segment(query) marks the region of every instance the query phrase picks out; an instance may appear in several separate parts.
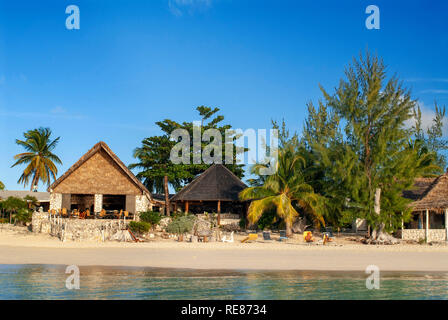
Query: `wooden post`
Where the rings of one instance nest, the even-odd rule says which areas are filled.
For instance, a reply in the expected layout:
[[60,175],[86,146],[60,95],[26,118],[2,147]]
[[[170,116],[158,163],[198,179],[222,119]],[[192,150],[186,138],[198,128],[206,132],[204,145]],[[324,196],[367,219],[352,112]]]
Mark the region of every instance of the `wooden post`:
[[185,206],[185,212],[187,213],[189,209],[189,203],[190,202],[186,201]]
[[221,215],[221,202],[219,199],[217,203],[218,220],[218,226],[220,225]]
[[401,239],[403,239],[404,222],[403,217],[403,212],[401,212],[402,217],[401,222]]
[[430,242],[429,241],[429,209],[426,209],[426,232],[425,230],[426,234],[426,243]]
[[445,211],[445,224],[446,238],[446,242],[448,242],[448,208],[446,208]]

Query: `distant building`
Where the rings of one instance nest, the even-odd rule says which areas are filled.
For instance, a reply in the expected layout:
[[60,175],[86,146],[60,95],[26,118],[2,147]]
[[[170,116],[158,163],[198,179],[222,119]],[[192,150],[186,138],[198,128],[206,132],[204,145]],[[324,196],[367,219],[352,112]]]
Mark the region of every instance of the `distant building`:
[[48,192],[42,192],[22,191],[18,191],[0,190],[0,201],[5,200],[9,197],[24,198],[27,196],[35,197],[37,200],[37,206],[42,208],[44,211],[48,211],[50,204],[50,193]]
[[112,151],[105,142],[99,142],[83,156],[57,180],[49,187],[50,197],[50,209],[60,209],[65,208],[70,211],[75,209],[82,210],[88,209],[92,212],[99,213],[102,209],[109,210],[125,210],[131,213],[138,213],[144,211],[151,210],[155,201],[151,198],[151,194],[141,182]]
[[413,219],[408,223],[404,224],[402,232],[402,238],[406,240],[415,240],[426,239],[429,241],[439,241],[448,240],[448,172],[436,178],[416,178],[412,189],[404,191],[403,196],[413,201],[410,205],[413,211]]

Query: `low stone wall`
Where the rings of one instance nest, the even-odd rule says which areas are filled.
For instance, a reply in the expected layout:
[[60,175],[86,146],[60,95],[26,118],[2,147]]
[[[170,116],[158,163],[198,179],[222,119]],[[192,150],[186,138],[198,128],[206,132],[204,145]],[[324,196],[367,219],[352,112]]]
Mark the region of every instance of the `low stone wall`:
[[[401,232],[401,238],[404,240],[411,240],[418,241],[426,238],[426,230],[424,229],[403,229]],[[444,229],[429,229],[428,240],[428,242],[435,242],[446,241],[446,230]]]
[[51,218],[48,213],[44,213],[34,212],[32,219],[32,231],[38,233],[46,233],[58,238],[62,241],[100,241],[114,240],[114,236],[127,227],[129,221],[119,220],[85,219]]
[[[226,213],[222,213],[220,216],[220,225],[230,225],[234,224],[237,226],[239,225],[240,217],[238,214]],[[207,219],[205,214],[197,214],[197,217],[204,219]],[[214,215],[215,223],[217,223],[218,214],[216,212]],[[211,217],[211,214],[209,214],[209,217]]]

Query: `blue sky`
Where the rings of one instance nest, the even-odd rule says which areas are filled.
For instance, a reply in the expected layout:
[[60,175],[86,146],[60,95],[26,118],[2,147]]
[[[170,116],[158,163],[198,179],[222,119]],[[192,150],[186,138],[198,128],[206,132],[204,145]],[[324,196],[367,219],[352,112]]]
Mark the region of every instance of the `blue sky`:
[[[301,131],[308,101],[321,98],[318,83],[330,90],[337,85],[348,62],[367,48],[383,57],[391,74],[396,72],[424,107],[424,120],[430,121],[433,101],[448,105],[448,1],[333,1],[157,0],[146,1],[96,0],[12,1],[0,0],[0,178],[10,190],[24,188],[17,183],[22,167],[11,168],[14,155],[22,151],[14,142],[24,131],[42,126],[51,128],[56,136],[62,136],[56,151],[64,163],[59,169],[60,175],[99,140],[105,141],[126,164],[133,163],[132,152],[143,138],[160,133],[153,122],[167,118],[182,121],[198,120],[194,108],[199,105],[220,107],[226,122],[237,128],[270,128],[271,119],[285,119],[290,129]],[[365,27],[366,7],[372,3],[380,8],[380,30],[369,30]],[[65,8],[73,3],[80,8],[80,30],[67,30]]]

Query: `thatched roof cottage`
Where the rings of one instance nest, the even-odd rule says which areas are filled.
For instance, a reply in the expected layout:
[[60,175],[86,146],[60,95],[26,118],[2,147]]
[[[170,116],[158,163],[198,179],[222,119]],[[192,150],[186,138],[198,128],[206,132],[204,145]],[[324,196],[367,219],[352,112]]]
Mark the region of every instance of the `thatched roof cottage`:
[[406,229],[402,230],[402,238],[417,240],[426,238],[427,241],[439,241],[448,240],[448,172],[436,178],[417,178],[412,189],[403,192],[404,197],[412,200],[411,206],[413,211],[413,220],[405,225]]
[[107,210],[125,210],[131,213],[136,213],[152,209],[152,203],[151,194],[141,182],[112,151],[103,141],[96,144],[49,187],[50,197],[50,209],[60,209],[65,208],[69,210],[77,209],[82,210],[88,209],[92,212],[100,212],[103,208]]
[[183,208],[185,212],[199,213],[208,212],[213,212],[218,213],[218,220],[219,222],[221,212],[245,214],[247,207],[246,202],[239,201],[238,194],[247,187],[237,176],[222,164],[214,164],[197,177],[169,200],[176,206]]

